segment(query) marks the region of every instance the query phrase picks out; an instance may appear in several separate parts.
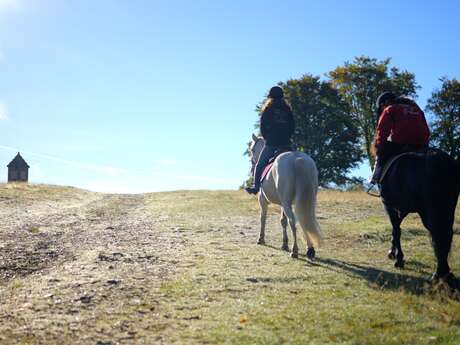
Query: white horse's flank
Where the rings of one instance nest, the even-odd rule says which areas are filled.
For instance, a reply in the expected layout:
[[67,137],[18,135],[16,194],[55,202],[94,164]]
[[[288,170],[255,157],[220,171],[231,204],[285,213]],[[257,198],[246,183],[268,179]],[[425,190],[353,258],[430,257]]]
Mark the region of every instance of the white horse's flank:
[[[307,154],[300,152],[295,151],[284,153],[278,156],[275,160],[271,170],[264,180],[259,195],[259,202],[261,209],[261,213],[260,217],[261,225],[258,244],[265,244],[265,228],[268,205],[270,203],[276,204],[281,206],[281,223],[283,230],[283,249],[288,251],[287,223],[289,223],[293,236],[293,243],[291,256],[295,258],[298,257],[298,251],[296,231],[296,220],[300,225],[305,239],[307,243],[307,256],[311,258],[315,256],[314,246],[319,246],[322,236],[315,212],[318,186],[318,172],[314,161]],[[253,141],[250,147],[251,159],[254,167],[264,146],[264,140],[260,137],[253,136]]]

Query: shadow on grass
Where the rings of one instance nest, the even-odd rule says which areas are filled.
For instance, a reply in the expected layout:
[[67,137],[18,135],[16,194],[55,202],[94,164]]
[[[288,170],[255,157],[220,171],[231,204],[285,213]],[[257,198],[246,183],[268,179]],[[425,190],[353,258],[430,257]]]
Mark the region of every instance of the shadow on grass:
[[357,277],[367,280],[372,287],[390,290],[400,290],[402,289],[413,294],[419,295],[426,292],[426,288],[429,284],[429,280],[421,277],[414,277],[403,274],[390,272],[376,268],[350,263],[336,259],[318,258],[310,265],[321,267],[338,272],[345,272],[348,276]]
[[[263,246],[269,248],[283,252],[290,255],[291,250],[291,246],[289,246],[289,251],[286,251],[284,250],[280,247],[275,246],[270,244],[263,244]],[[303,254],[304,253],[299,253],[299,255]]]
[[[342,260],[323,258],[318,258],[309,264],[324,268],[353,277],[358,277],[367,281],[371,287],[383,290],[402,291],[416,295],[420,295],[429,294],[440,290],[438,286],[433,284],[426,278],[410,276],[402,273],[396,273],[383,270],[376,268],[347,262]],[[448,293],[449,297],[460,301],[460,279],[454,278],[449,282],[450,290]]]
[[[403,273],[398,273],[386,271],[381,269],[363,265],[351,263],[342,260],[317,257],[313,261],[308,259],[305,255],[300,254],[297,260],[305,262],[309,265],[315,267],[321,267],[339,274],[344,274],[350,277],[363,279],[367,281],[370,287],[381,290],[400,291],[416,295],[437,295],[442,298],[449,298],[460,302],[460,279],[456,277],[451,278],[448,283],[432,283],[428,278],[411,276]],[[266,282],[278,282],[289,283],[300,279],[305,280],[310,280],[306,277],[296,277],[294,278],[282,279],[264,278],[259,280]],[[414,260],[410,260],[411,265],[420,266],[415,269],[410,268],[405,270],[414,271],[421,274],[420,268],[430,267]],[[280,251],[284,251],[282,249],[273,245],[265,245],[263,246]],[[428,275],[428,271],[422,270],[424,274]],[[285,252],[287,256],[290,252]]]

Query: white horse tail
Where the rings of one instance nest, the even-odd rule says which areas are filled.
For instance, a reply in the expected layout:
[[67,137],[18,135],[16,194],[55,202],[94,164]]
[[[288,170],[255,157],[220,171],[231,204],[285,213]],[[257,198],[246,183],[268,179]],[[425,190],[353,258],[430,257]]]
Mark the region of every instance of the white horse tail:
[[308,245],[313,245],[314,247],[318,247],[322,239],[322,235],[321,230],[316,218],[316,204],[318,185],[318,174],[316,166],[313,160],[308,155],[303,155],[295,159],[295,171],[296,175],[295,196],[294,204],[295,208],[295,214],[298,222],[301,226],[304,237]]

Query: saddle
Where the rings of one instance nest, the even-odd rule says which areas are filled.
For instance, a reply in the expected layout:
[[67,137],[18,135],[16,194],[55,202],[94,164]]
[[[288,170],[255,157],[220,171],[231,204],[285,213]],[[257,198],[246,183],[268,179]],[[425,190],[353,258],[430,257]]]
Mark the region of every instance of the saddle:
[[402,157],[407,156],[426,156],[426,155],[430,149],[424,148],[413,151],[409,151],[403,152],[392,157],[384,164],[381,175],[379,179],[378,184],[382,184],[383,181],[387,173],[394,163]]
[[286,146],[288,147],[283,147],[276,150],[272,158],[270,158],[268,163],[264,168],[261,177],[260,182],[262,183],[270,171],[277,157],[283,153],[292,151],[292,147]]

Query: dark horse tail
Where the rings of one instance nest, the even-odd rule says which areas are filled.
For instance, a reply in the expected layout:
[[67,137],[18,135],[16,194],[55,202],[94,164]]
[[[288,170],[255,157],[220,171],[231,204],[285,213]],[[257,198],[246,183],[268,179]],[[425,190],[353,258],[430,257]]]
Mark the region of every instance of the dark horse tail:
[[454,159],[455,167],[457,175],[457,181],[458,179],[457,186],[457,191],[460,192],[460,158],[456,158],[458,159]]
[[447,179],[451,184],[452,190],[458,193],[460,192],[460,160],[454,158],[450,155],[444,151],[439,149],[430,148],[427,153],[427,162],[432,163],[430,168],[436,170],[443,175],[441,177],[447,178]]
[[443,186],[451,190],[452,194],[457,195],[460,191],[460,161],[455,159],[444,151],[440,150],[441,149],[429,148],[426,154],[426,172],[431,183],[437,185],[438,187]]
[[424,224],[428,229],[432,236],[433,245],[438,262],[438,267],[435,275],[438,277],[448,276],[450,269],[447,261],[451,246],[453,234],[453,226],[455,215],[455,211],[460,191],[460,162],[443,151],[435,149],[428,150],[426,159],[428,176],[427,183],[431,186],[428,196],[431,200],[425,203],[425,210],[420,212]]

